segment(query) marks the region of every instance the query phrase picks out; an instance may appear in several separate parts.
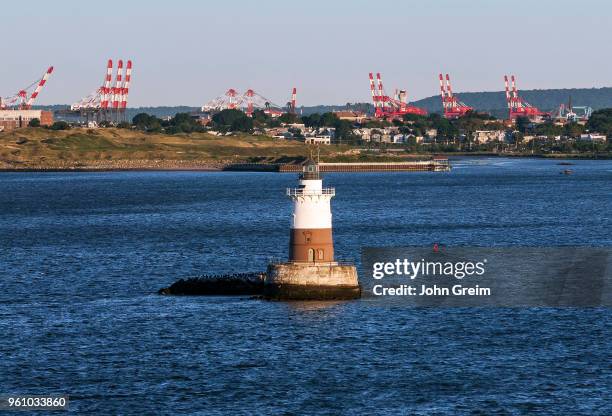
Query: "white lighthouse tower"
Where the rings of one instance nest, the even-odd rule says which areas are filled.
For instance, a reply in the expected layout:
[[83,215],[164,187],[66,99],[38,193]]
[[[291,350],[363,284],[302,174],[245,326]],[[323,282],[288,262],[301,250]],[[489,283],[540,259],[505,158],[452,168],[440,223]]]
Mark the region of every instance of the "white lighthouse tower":
[[293,200],[293,216],[290,231],[289,252],[288,261],[283,263],[273,263],[268,266],[265,282],[265,293],[268,297],[282,299],[353,299],[361,296],[355,265],[349,264],[341,264],[334,259],[334,251],[332,225],[331,200],[335,195],[335,188],[323,188],[323,186],[318,164],[310,160],[303,167],[298,187],[287,189],[287,195]]

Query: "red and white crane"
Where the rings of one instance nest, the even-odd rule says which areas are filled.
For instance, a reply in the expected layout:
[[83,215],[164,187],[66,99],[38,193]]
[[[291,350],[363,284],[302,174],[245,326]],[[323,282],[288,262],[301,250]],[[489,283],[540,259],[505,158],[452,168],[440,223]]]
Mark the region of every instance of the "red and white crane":
[[114,111],[118,111],[123,91],[123,61],[120,59],[118,62],[114,87],[112,89],[112,107]]
[[127,66],[125,75],[125,79],[122,90],[122,94],[120,107],[123,112],[127,108],[127,104],[129,93],[129,89],[131,81],[132,63],[131,59],[127,61]]
[[449,74],[448,73],[444,79],[442,74],[439,74],[439,77],[444,117],[448,119],[454,119],[467,115],[465,114],[473,110],[473,108],[458,100],[458,98],[453,95]]
[[202,107],[202,111],[220,110],[227,109],[234,109],[241,104],[241,99],[238,93],[234,88],[229,88],[224,94],[214,98],[207,103]]
[[289,108],[289,112],[292,114],[296,114],[296,103],[297,91],[296,87],[293,87],[292,92],[290,104]]
[[254,101],[255,92],[251,89],[249,89],[245,92],[244,97],[247,107],[246,112],[248,116],[252,115],[254,107],[253,101]]
[[102,85],[93,92],[70,106],[71,111],[90,113],[103,113],[105,118],[110,109],[111,117],[113,112],[117,120],[123,117],[126,111],[132,70],[132,61],[128,59],[127,64],[124,72],[123,60],[118,60],[115,75],[115,82],[112,87],[113,71],[113,62],[110,58],[107,62],[106,71]]
[[400,90],[393,99],[385,93],[380,73],[376,73],[376,85],[374,81],[373,73],[369,73],[370,85],[373,103],[375,108],[375,117],[388,119],[401,118],[404,114],[427,115],[427,111],[421,108],[415,106],[409,105],[406,99],[407,95],[405,90]]
[[[25,88],[22,89],[13,95],[8,97],[0,98],[0,109],[15,108],[23,110],[27,110],[31,108],[43,87],[44,87],[46,83],[53,71],[53,66],[50,66],[40,79],[35,81]],[[31,94],[28,92],[33,89]]]
[[519,96],[514,75],[510,77],[512,85],[512,89],[510,91],[508,76],[504,74],[505,90],[506,98],[509,111],[509,119],[513,120],[519,117],[526,117],[532,120],[550,116],[550,113],[544,112],[533,106]]
[[111,95],[111,84],[112,80],[113,62],[110,58],[107,64],[107,69],[104,81],[102,88],[101,107],[103,109],[107,109],[108,107]]
[[268,114],[275,117],[281,114],[280,107],[267,98],[261,95],[252,89],[249,89],[241,95],[236,89],[230,88],[224,94],[214,98],[201,107],[201,112],[220,111],[227,109],[235,109],[244,111],[250,117],[255,109],[261,109]]

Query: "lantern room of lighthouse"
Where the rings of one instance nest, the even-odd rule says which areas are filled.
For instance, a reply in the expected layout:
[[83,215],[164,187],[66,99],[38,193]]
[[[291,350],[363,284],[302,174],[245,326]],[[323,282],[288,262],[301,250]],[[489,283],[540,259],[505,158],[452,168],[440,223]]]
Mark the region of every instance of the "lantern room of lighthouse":
[[308,160],[305,164],[299,179],[299,187],[287,189],[287,195],[293,200],[293,215],[290,233],[289,261],[294,262],[321,263],[329,263],[334,261],[334,253],[332,229],[331,199],[335,194],[335,188],[324,188],[319,170],[319,165],[312,160]]

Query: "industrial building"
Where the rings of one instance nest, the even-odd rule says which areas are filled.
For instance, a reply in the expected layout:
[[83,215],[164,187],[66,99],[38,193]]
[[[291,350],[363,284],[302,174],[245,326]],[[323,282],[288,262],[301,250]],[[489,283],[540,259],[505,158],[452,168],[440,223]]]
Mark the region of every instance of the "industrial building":
[[362,123],[363,121],[367,119],[367,114],[364,113],[360,111],[334,111],[334,114],[341,120],[345,120],[358,123]]
[[6,131],[22,127],[27,127],[31,120],[38,119],[41,126],[49,126],[53,124],[53,114],[51,111],[37,110],[31,110],[9,109],[7,110],[0,110],[0,131]]

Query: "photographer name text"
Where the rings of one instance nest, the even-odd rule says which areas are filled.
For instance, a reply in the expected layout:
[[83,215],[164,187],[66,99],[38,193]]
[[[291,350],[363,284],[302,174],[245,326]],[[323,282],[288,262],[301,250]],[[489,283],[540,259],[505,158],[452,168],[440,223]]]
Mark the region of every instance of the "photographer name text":
[[[402,277],[412,280],[411,284],[404,284],[389,286],[378,284],[373,286],[372,293],[376,296],[491,296],[491,288],[476,285],[450,284],[448,278],[460,280],[471,277],[481,277],[485,274],[487,260],[473,262],[469,261],[451,262],[427,261],[423,259],[419,261],[411,261],[407,259],[397,259],[392,262],[379,262],[373,263],[372,276],[375,280],[380,280],[386,277]],[[437,278],[446,278],[441,284],[415,284],[414,280],[420,278]]]

